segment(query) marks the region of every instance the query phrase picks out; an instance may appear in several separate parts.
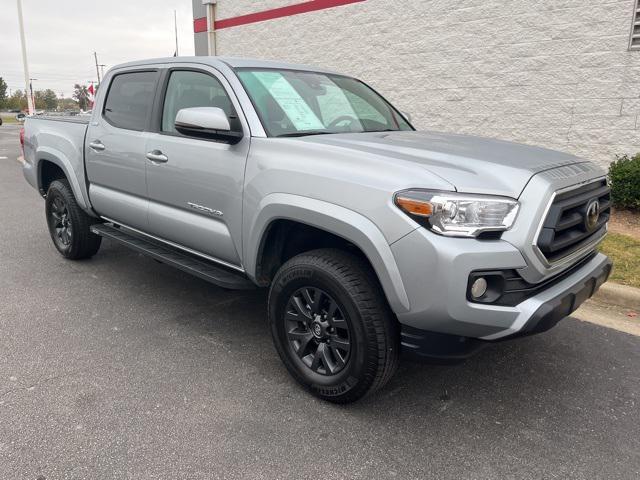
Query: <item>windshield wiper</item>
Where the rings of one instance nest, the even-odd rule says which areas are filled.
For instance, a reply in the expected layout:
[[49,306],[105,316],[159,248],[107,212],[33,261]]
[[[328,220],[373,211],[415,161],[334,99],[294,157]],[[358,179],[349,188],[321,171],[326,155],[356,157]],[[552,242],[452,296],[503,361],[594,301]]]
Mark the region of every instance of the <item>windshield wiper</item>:
[[332,131],[320,130],[301,131],[281,134],[275,136],[276,138],[293,137],[299,137],[315,135],[339,134],[344,133],[369,133],[392,132],[397,132],[401,130],[395,129],[382,129],[380,130],[367,130],[355,132],[336,132]]
[[287,137],[299,137],[306,136],[315,135],[334,134],[339,132],[326,131],[324,130],[319,130],[315,131],[311,130],[309,131],[302,131],[280,134],[281,135],[276,135],[276,138]]

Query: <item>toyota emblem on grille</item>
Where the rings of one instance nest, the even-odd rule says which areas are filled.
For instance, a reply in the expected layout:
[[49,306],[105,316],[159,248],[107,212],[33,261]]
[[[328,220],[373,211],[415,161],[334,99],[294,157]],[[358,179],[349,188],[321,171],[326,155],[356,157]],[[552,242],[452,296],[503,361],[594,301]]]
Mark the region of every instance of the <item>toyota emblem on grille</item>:
[[594,200],[589,203],[586,213],[585,225],[588,231],[591,231],[595,229],[598,223],[599,218],[600,214],[600,204],[598,200]]

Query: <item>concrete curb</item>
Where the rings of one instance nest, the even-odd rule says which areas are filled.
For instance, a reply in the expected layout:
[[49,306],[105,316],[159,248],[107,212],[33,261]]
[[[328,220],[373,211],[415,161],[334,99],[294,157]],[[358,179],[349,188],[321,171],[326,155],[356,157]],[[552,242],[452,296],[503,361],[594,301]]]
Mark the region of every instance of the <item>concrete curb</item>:
[[599,290],[593,298],[595,300],[602,303],[638,310],[640,311],[640,289],[615,283],[608,282],[602,285]]
[[584,303],[579,309],[570,315],[579,320],[584,321],[623,332],[640,337],[640,322],[635,318],[631,318],[626,315],[629,309],[616,307],[607,304],[589,301]]

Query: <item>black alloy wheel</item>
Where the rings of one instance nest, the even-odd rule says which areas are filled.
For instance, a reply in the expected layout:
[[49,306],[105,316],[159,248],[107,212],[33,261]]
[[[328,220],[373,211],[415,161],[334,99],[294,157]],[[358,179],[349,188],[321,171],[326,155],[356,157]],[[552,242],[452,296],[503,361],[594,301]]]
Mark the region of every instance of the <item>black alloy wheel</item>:
[[54,236],[54,240],[58,245],[59,248],[64,249],[68,248],[71,244],[73,229],[71,222],[67,205],[62,197],[55,197],[51,203],[50,218],[50,227]]
[[66,179],[56,179],[48,186],[45,202],[45,212],[49,232],[55,247],[66,258],[75,260],[89,258],[97,253],[101,243],[101,237],[91,232],[90,226],[98,220],[90,216],[79,207],[69,183]]
[[306,286],[295,291],[288,301],[285,314],[286,329],[289,345],[306,366],[314,372],[323,375],[335,375],[345,368],[349,360],[351,348],[351,339],[349,328],[348,319],[336,302],[330,295],[321,289],[310,286]]
[[399,358],[399,332],[397,319],[393,315],[373,270],[366,260],[347,251],[326,248],[305,252],[291,258],[280,267],[272,282],[269,295],[269,321],[276,350],[292,377],[314,395],[327,401],[343,404],[353,402],[383,387],[395,372]]

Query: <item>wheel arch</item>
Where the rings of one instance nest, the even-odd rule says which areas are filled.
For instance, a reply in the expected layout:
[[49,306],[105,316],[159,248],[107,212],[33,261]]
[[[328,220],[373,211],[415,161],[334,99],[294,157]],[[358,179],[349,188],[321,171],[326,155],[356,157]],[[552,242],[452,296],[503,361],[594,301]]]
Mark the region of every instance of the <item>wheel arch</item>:
[[93,215],[84,193],[82,186],[79,181],[71,162],[66,158],[55,151],[46,147],[41,147],[36,151],[37,165],[37,173],[38,189],[41,195],[45,197],[49,184],[57,178],[62,178],[51,174],[58,169],[68,181],[79,206],[88,213]]
[[382,233],[372,221],[356,212],[324,201],[290,194],[276,193],[263,198],[256,213],[245,232],[245,269],[248,275],[260,285],[268,285],[271,279],[273,264],[273,259],[268,259],[272,253],[274,235],[282,235],[282,225],[292,225],[325,235],[320,242],[328,242],[329,246],[314,240],[309,249],[330,246],[337,241],[345,242],[352,245],[370,264],[378,279],[393,311],[397,313],[406,312],[410,309],[409,300],[391,249]]

